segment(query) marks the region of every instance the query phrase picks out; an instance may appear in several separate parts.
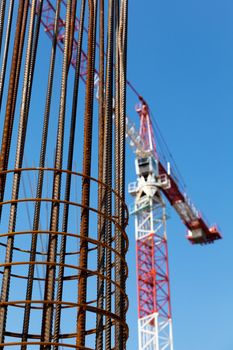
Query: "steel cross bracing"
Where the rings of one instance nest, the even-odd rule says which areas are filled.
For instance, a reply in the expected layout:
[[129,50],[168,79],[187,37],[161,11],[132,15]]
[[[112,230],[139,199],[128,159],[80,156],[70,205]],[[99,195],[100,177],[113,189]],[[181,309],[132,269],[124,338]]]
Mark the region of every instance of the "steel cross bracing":
[[173,350],[172,323],[171,314],[169,277],[166,230],[166,215],[165,206],[158,192],[152,199],[147,196],[137,197],[135,201],[135,205],[133,213],[135,213],[135,224],[136,240],[137,262],[138,298],[138,335],[139,349],[146,350],[153,350],[157,349],[164,350]]

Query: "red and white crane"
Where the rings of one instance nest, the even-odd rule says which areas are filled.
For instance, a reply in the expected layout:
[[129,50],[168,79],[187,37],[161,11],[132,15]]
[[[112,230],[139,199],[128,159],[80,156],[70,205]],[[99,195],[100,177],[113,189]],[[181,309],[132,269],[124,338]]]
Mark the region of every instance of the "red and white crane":
[[[173,176],[170,164],[157,150],[149,108],[145,100],[141,98],[133,86],[128,81],[128,87],[139,97],[139,103],[136,108],[140,121],[140,128],[139,132],[127,117],[126,124],[127,136],[135,152],[137,181],[129,185],[129,192],[135,196],[134,206],[131,213],[135,215],[135,226],[137,255],[136,259],[137,269],[138,301],[138,326],[139,350],[173,350],[172,321],[171,313],[168,256],[166,229],[166,208],[164,197],[173,206],[189,231],[187,237],[192,244],[204,244],[211,243],[222,237],[216,226],[209,227],[205,221],[182,190],[177,179]],[[52,1],[46,0],[43,6],[42,23],[48,36],[52,39],[54,34],[55,7]],[[58,45],[62,52],[64,48],[63,40],[65,25],[65,19],[60,17],[59,26]],[[82,80],[86,82],[86,69],[87,55],[83,50],[80,74]],[[73,45],[73,53],[71,63],[75,66],[77,42],[74,38]],[[79,30],[79,21],[77,17],[76,21],[75,32]],[[98,71],[96,71],[96,87],[98,90]],[[61,0],[62,5],[66,7],[66,0]]]
[[168,349],[173,350],[172,321],[171,314],[170,293],[168,259],[168,253],[166,231],[166,210],[165,203],[161,195],[161,189],[168,189],[170,185],[169,177],[165,174],[159,174],[159,164],[153,132],[153,130],[147,105],[143,100],[136,108],[140,118],[140,129],[139,134],[142,145],[141,149],[136,148],[136,158],[135,163],[136,167],[137,181],[133,183],[129,184],[129,193],[135,196],[134,206],[130,213],[135,215],[135,227],[137,270],[138,310],[138,344],[140,350],[163,350]]
[[140,102],[136,107],[140,120],[140,130],[137,135],[135,132],[130,134],[131,143],[135,149],[136,158],[135,162],[136,168],[137,181],[133,183],[129,184],[129,193],[135,196],[134,206],[130,213],[135,215],[135,228],[137,263],[138,314],[138,336],[139,350],[173,350],[172,320],[171,311],[167,238],[166,231],[166,206],[162,195],[164,195],[177,212],[180,217],[188,229],[188,238],[192,244],[203,244],[212,243],[216,240],[221,238],[220,233],[216,226],[208,227],[206,223],[189,199],[180,189],[177,181],[171,174],[171,169],[169,163],[165,164],[160,160],[160,156],[157,151],[155,139],[148,104],[140,97]]

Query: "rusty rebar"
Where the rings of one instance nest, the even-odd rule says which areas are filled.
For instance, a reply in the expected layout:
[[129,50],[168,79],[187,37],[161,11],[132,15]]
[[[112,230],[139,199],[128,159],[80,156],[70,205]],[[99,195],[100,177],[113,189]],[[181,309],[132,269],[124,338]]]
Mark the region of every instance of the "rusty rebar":
[[[104,43],[104,0],[100,0],[99,3],[99,77],[98,94],[99,108],[98,113],[99,117],[98,136],[98,178],[102,183],[103,179],[104,143],[104,130],[105,126],[104,111],[104,102],[105,98],[104,89],[105,82],[104,69],[105,57],[104,48],[105,50]],[[98,313],[96,321],[96,327],[97,331],[96,336],[96,349],[103,349],[103,315]],[[104,304],[104,280],[98,278],[97,283],[97,307],[103,310]],[[98,248],[97,257],[97,267],[101,274],[104,274],[105,264],[105,249],[101,244]],[[98,237],[99,241],[105,243],[106,239],[105,234],[105,229],[101,215],[98,218]],[[103,207],[103,188],[100,184],[98,187],[98,209],[101,211]]]
[[[122,0],[119,13],[118,45],[119,63],[119,134],[119,160],[118,165],[119,169],[117,170],[119,175],[118,191],[125,200],[125,143],[126,121],[126,74],[127,52],[127,35],[128,13],[128,0]],[[124,291],[126,287],[125,284],[126,281],[125,270],[121,262],[116,257],[115,281],[119,283]],[[116,307],[115,311],[118,316],[125,319],[126,309],[126,305],[124,299],[117,288],[115,292]],[[124,350],[126,346],[126,335],[122,326],[120,325],[116,327],[115,338],[118,342],[116,344],[116,350]],[[120,232],[117,232],[116,243],[116,250],[123,256],[125,256],[125,243]],[[119,217],[119,224],[125,226],[124,210],[120,204],[118,213]]]
[[4,27],[5,13],[6,4],[6,0],[2,0],[0,4],[0,53],[1,55],[2,40]]
[[[125,287],[125,280],[128,272],[125,257],[128,241],[125,229],[129,215],[124,201],[125,145],[125,109],[127,1],[123,0],[95,0],[88,0],[89,17],[85,14],[86,0],[77,3],[81,18],[76,20],[76,0],[66,0],[53,0],[30,0],[20,1],[17,8],[12,0],[8,3],[8,21],[4,33],[4,51],[13,52],[9,73],[5,69],[10,57],[8,52],[2,62],[2,71],[5,75],[2,86],[3,106],[6,102],[5,120],[2,129],[2,146],[0,158],[0,207],[3,211],[0,232],[0,248],[5,261],[0,258],[0,271],[2,286],[0,306],[0,349],[13,345],[22,350],[37,348],[56,350],[66,348],[105,350],[124,350],[128,333],[125,315],[128,305]],[[39,40],[41,23],[47,28],[46,32],[52,41],[52,50],[40,47],[47,39]],[[19,310],[18,330],[11,321],[11,317]],[[25,157],[36,166],[22,168]],[[73,172],[73,163],[80,165],[83,173]],[[86,90],[81,92],[80,76],[86,83]],[[57,46],[64,51],[63,59],[57,55]],[[98,113],[94,101],[95,91],[98,92]],[[31,188],[30,177],[35,177],[35,188]],[[24,78],[20,79],[21,65],[24,65]],[[50,225],[45,221],[50,207]],[[11,162],[16,145],[15,166]],[[100,40],[99,48],[95,40],[98,32]],[[87,57],[87,67],[83,66],[83,56]],[[42,66],[47,55],[51,62]],[[84,22],[89,24],[86,38]],[[83,152],[82,166],[80,163],[80,152],[82,148]],[[69,67],[76,67],[74,76],[70,71]],[[115,189],[111,188],[113,175],[115,179]],[[95,60],[99,65],[99,75],[95,68]],[[11,17],[18,10],[16,21]],[[84,53],[86,43],[88,48],[88,55]],[[10,33],[15,35],[14,42],[10,38]],[[27,45],[23,42],[27,32]],[[100,54],[96,60],[96,47]],[[80,232],[76,230],[79,219]],[[9,92],[5,102],[6,88]],[[98,164],[98,179],[95,178]]]
[[[54,78],[54,70],[57,44],[58,22],[60,10],[60,0],[57,0],[57,3],[55,19],[54,35],[52,45],[49,73],[47,92],[46,99],[44,116],[42,137],[41,142],[41,146],[39,167],[44,169],[47,144],[48,131],[49,123],[51,102],[53,82]],[[27,288],[26,295],[26,300],[31,300],[32,296],[34,275],[34,264],[29,265],[28,274]],[[29,326],[31,306],[29,302],[25,307],[24,319],[23,324],[23,332],[22,342],[26,342]],[[33,227],[33,231],[38,230],[39,226],[40,216],[41,202],[36,202],[34,212]],[[41,198],[42,194],[43,185],[44,177],[44,173],[41,169],[38,174],[36,196],[36,198]],[[36,257],[37,235],[32,235],[31,246],[30,261],[35,261]],[[40,19],[41,13],[41,7],[38,15],[38,19]],[[22,345],[21,349],[24,350],[26,349],[26,345]]]
[[[16,153],[15,160],[15,168],[20,168],[22,164],[25,142],[26,131],[27,127],[28,111],[30,100],[30,95],[33,77],[33,69],[32,65],[36,63],[34,61],[35,57],[35,53],[33,49],[33,41],[34,27],[36,8],[36,1],[32,1],[32,5],[31,9],[30,18],[27,47],[25,68],[23,88],[20,116],[18,131],[18,136]],[[4,269],[2,284],[1,297],[1,302],[8,301],[10,282],[10,277],[11,267],[7,265]],[[7,307],[1,307],[0,312],[0,342],[2,343],[4,339],[4,335],[6,323],[7,311]],[[14,232],[15,228],[16,219],[17,211],[17,204],[12,204],[10,210],[9,225],[8,232]],[[18,198],[20,179],[20,173],[15,172],[13,177],[12,194],[12,198],[13,200]],[[11,262],[12,258],[14,241],[14,236],[9,236],[7,241],[6,256],[6,262]]]
[[[0,264],[0,268],[9,266],[13,267],[22,265],[29,266],[52,266],[64,269],[65,267],[74,269],[81,272],[83,268],[77,264],[73,265],[66,263],[59,262],[39,261],[38,260],[30,261],[27,259],[24,261],[13,261],[9,263]],[[68,232],[45,230],[34,230],[36,231],[9,232],[4,234],[0,234],[0,238],[13,236],[16,235],[21,235],[26,241],[26,236],[31,235],[60,235],[61,237],[82,238],[80,234]],[[0,204],[6,206],[16,202],[18,206],[24,204],[22,203],[38,202],[42,203],[46,201],[73,206],[81,206],[81,204],[64,200],[59,200],[51,198],[21,198],[14,200],[6,201]],[[115,317],[113,313],[106,310],[94,307],[96,301],[93,300],[85,305],[85,312],[93,312],[109,318],[114,322],[121,324],[124,329],[126,327],[125,323],[122,323],[119,317]],[[114,281],[109,279],[105,274],[101,274],[97,267],[97,270],[84,269],[88,276],[95,276],[107,283],[111,282],[113,287],[118,289],[122,293],[124,298],[126,298],[125,293],[119,285],[116,285]],[[125,263],[115,249],[105,243],[91,237],[82,237],[83,241],[85,239],[88,243],[97,247],[102,246],[104,249],[109,250],[114,254],[118,255],[123,265],[127,270]],[[123,231],[117,223],[117,219],[107,215],[104,210],[100,211],[94,208],[89,207],[88,210],[96,214],[96,217],[101,216],[106,221],[108,220],[114,224],[118,225],[118,229],[126,240],[126,237]],[[39,172],[44,171],[57,173],[57,168],[29,168],[27,169],[18,169],[17,172]],[[115,197],[119,195],[113,191],[107,185],[98,181],[93,178],[87,177],[89,181],[93,181],[102,186],[104,190],[109,189]],[[38,343],[38,345],[45,346],[61,346],[61,343],[56,342],[54,338],[49,342]],[[26,307],[29,303],[32,310],[35,310],[35,305],[35,300],[30,299],[19,302]],[[53,305],[57,308],[58,306],[67,305],[66,301],[62,297],[62,300],[52,300]],[[2,302],[1,305],[18,307],[20,304],[16,301],[11,299],[9,302]],[[63,282],[70,280],[77,279],[77,272],[68,276],[67,274],[63,278]],[[36,301],[43,306],[37,305],[36,309],[41,309],[45,305],[49,305],[52,301],[46,300]],[[17,343],[21,346],[30,346],[32,337],[28,332],[28,337],[27,341]],[[61,173],[74,176],[84,176],[81,174],[66,170],[60,170]],[[27,275],[23,276],[12,274],[12,278],[22,278],[27,279]],[[79,255],[81,252],[65,252],[65,256],[69,256],[71,254]],[[39,280],[46,282],[46,276],[42,276]],[[30,255],[30,250],[19,250]],[[37,250],[36,254],[44,254],[44,252]],[[40,340],[40,336],[33,336],[32,338]],[[64,335],[60,333],[60,339],[65,339]],[[13,246],[13,250],[17,251],[18,250],[17,246]],[[11,170],[6,172],[9,174],[16,170]],[[123,203],[122,204],[125,210],[127,209]],[[33,280],[38,280],[34,275]],[[59,277],[55,280],[58,284]],[[74,305],[80,306],[75,301]],[[95,328],[92,332],[98,332]],[[121,199],[118,196],[120,203]],[[76,299],[74,294],[74,300]],[[71,335],[67,335],[68,338]]]
[[[62,168],[63,154],[64,130],[66,103],[68,74],[70,65],[69,56],[70,52],[69,41],[71,33],[72,9],[72,4],[71,0],[67,0],[66,19],[65,38],[65,42],[62,71],[61,91],[57,132],[55,163],[55,168],[59,170]],[[57,250],[57,235],[50,234],[49,238],[48,251],[47,256],[48,256],[47,260],[49,263],[46,270],[46,281],[45,286],[44,299],[51,302],[45,305],[44,304],[42,321],[41,340],[43,342],[51,342],[52,334],[52,328],[54,305],[52,301],[54,298],[55,276],[56,272],[56,266],[52,264],[56,262]],[[50,231],[57,231],[59,223],[59,203],[54,203],[51,208],[50,227]],[[60,199],[61,183],[61,172],[54,173],[53,182],[53,190],[52,199]],[[50,347],[41,346],[40,349],[50,349]]]
[[[119,25],[119,0],[115,0],[115,26],[117,41],[116,39],[115,71],[115,102],[114,106],[115,120],[114,118],[115,124],[115,131],[114,135],[115,137],[114,141],[115,145],[114,150],[114,165],[115,163],[114,170],[114,187],[117,192],[121,189],[119,188],[120,166],[120,118],[119,114],[120,108],[119,73],[119,50],[118,45],[119,45],[118,41]],[[119,280],[120,272],[121,268],[120,263],[118,256],[115,256],[115,262],[114,260],[115,266],[115,280]],[[119,295],[118,291],[115,291],[115,312],[120,315]],[[120,233],[115,225],[115,243],[116,249],[120,250],[120,246],[119,241]],[[115,198],[114,208],[115,210],[115,215],[118,219],[120,208],[120,203],[117,196]],[[115,325],[115,342],[118,338],[119,341],[120,331],[120,326],[117,322]]]
[[6,71],[8,56],[9,46],[11,33],[12,21],[14,4],[14,0],[10,0],[8,14],[7,24],[5,40],[4,51],[2,61],[2,65],[0,77],[0,110],[1,112],[2,101],[4,85],[5,81]]
[[[74,150],[75,136],[76,127],[78,94],[79,86],[79,81],[81,61],[81,57],[83,36],[84,22],[86,2],[85,0],[82,0],[81,9],[79,28],[79,33],[76,56],[76,60],[75,75],[73,91],[72,107],[69,136],[69,143],[67,165],[67,170],[71,171],[72,170]],[[59,269],[58,277],[57,296],[56,300],[61,302],[63,291],[64,267],[61,265],[65,262],[66,246],[66,237],[67,236],[63,235],[61,240],[60,249],[60,261],[61,266]],[[59,341],[60,326],[61,318],[61,306],[59,303],[56,308],[55,320],[54,329],[54,341],[57,342]],[[64,206],[63,214],[62,231],[67,233],[69,214],[69,206],[68,204]],[[65,193],[64,197],[66,201],[70,201],[71,181],[71,174],[67,174],[66,178]],[[75,11],[72,16],[73,26],[74,28],[75,15]],[[58,347],[55,346],[54,349],[58,350]],[[76,9],[76,0],[74,3]]]
[[[88,28],[88,38],[87,73],[84,122],[83,165],[83,174],[89,176],[91,172],[92,136],[93,109],[94,87],[95,52],[96,34],[96,20],[97,4],[95,0],[88,0],[89,19]],[[85,346],[86,313],[85,309],[87,289],[87,275],[84,269],[79,273],[78,296],[78,302],[80,306],[77,319],[77,334],[76,345],[79,347]],[[80,231],[81,237],[87,237],[89,233],[89,212],[87,209],[83,209],[81,213],[81,218]],[[87,268],[88,254],[88,245],[86,240],[81,238],[80,243],[80,255],[79,266],[85,269]],[[82,204],[84,208],[89,206],[90,198],[90,182],[85,179],[82,185]]]
[[[104,143],[107,147],[104,148],[104,167],[103,180],[110,188],[112,185],[112,129],[113,105],[113,63],[114,41],[114,0],[109,0],[108,5],[108,27],[107,46],[106,69],[105,99],[105,120],[104,139]],[[105,335],[105,346],[106,350],[111,350],[111,333],[112,323],[111,318],[106,317],[105,326],[106,330]],[[112,197],[110,191],[106,191],[104,194],[105,199],[104,202],[104,210],[108,216],[112,216]],[[107,280],[106,285],[106,300],[105,307],[107,311],[110,311],[112,307],[112,285]],[[106,275],[111,281],[112,269],[112,259],[111,252],[108,248],[106,251]],[[105,222],[105,228],[106,242],[109,247],[112,243],[112,224],[107,219]]]
[[[6,110],[3,130],[2,139],[1,151],[0,158],[0,171],[6,170],[8,165],[9,151],[11,143],[12,131],[14,119],[15,103],[18,89],[18,85],[19,75],[21,65],[23,45],[25,33],[29,3],[30,1],[26,0],[23,2],[19,2],[17,19],[15,35],[14,44],[9,82],[8,92],[6,106]],[[5,176],[0,174],[0,200],[2,201],[4,197],[5,183]],[[1,216],[2,208],[0,208],[0,222],[1,220]]]

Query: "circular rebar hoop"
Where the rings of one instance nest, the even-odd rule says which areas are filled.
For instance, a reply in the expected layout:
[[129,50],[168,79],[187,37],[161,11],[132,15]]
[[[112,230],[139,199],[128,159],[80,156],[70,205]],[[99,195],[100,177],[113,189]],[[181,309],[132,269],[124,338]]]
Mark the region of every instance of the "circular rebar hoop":
[[[100,247],[112,255],[112,261],[120,260],[127,276],[127,263],[115,244],[115,237],[112,237],[111,245],[98,239],[98,221],[100,217],[120,232],[127,251],[128,241],[124,228],[128,220],[128,212],[125,203],[115,191],[105,184],[93,178],[77,172],[52,168],[20,168],[1,172],[0,175],[6,176],[6,182],[11,181],[15,173],[19,173],[23,181],[25,176],[37,177],[39,172],[45,172],[49,188],[52,188],[52,182],[55,172],[59,172],[63,182],[68,174],[71,178],[71,195],[69,201],[65,200],[63,192],[59,199],[54,199],[43,191],[41,198],[37,198],[27,191],[20,191],[17,201],[10,199],[10,193],[6,193],[4,201],[0,203],[4,219],[0,231],[0,279],[4,273],[4,269],[8,270],[11,288],[8,300],[0,303],[0,308],[7,310],[7,321],[4,336],[4,343],[0,343],[0,347],[11,349],[15,347],[31,349],[43,347],[64,349],[74,348],[90,350],[94,349],[96,333],[96,319],[101,316],[104,320],[102,329],[105,333],[107,320],[109,328],[109,319],[112,328],[119,324],[128,335],[128,328],[126,322],[115,313],[113,306],[111,310],[106,310],[105,306],[106,296],[102,308],[98,307],[98,302],[96,295],[98,281],[111,285],[113,301],[117,292],[126,302],[124,307],[128,308],[128,301],[126,293],[113,277],[109,278],[105,270],[98,270],[97,256]],[[41,220],[38,230],[33,230],[32,223],[33,214],[35,206],[40,201],[41,211],[40,219],[47,215],[48,207],[57,204],[62,218],[64,206],[69,206],[69,221],[66,233],[62,229],[54,230],[45,226],[45,220]],[[89,211],[90,223],[89,236],[81,237],[76,218],[80,219],[83,206],[81,202],[81,186],[86,177],[90,182],[93,195],[89,206],[84,208]],[[54,323],[52,327],[51,341],[47,342],[41,340],[41,323],[43,316],[43,310],[49,306],[53,313],[53,320],[58,307],[61,313],[58,340],[54,340]],[[125,213],[125,222],[122,228],[119,218],[113,213],[110,217],[105,210],[98,207],[98,190],[100,186],[105,190],[111,191],[113,200],[116,198]],[[89,256],[88,265],[84,270],[87,280],[88,292],[86,302],[81,304],[78,301],[78,280],[81,272],[84,268],[79,264],[80,246],[81,239],[86,241],[87,251]],[[85,346],[76,346],[77,333],[76,322],[80,308],[86,312]],[[46,285],[46,270],[51,268],[56,271],[55,276],[54,297],[51,301],[44,298]],[[19,219],[16,223],[14,232],[9,232],[7,225],[9,218],[11,205],[17,206],[17,210]],[[57,236],[57,252],[55,261],[48,261],[48,243],[51,236]],[[26,299],[27,284],[29,267],[33,265],[35,266],[30,300]],[[14,244],[12,248],[12,258],[10,262],[3,262],[7,245],[7,241],[10,237],[14,237]],[[30,308],[30,326],[27,335],[23,334],[23,325],[25,310]],[[57,289],[59,278],[58,272],[61,267],[64,271],[62,279],[64,286],[61,300],[57,296]],[[38,243],[34,252],[35,260],[30,260],[31,252],[31,239],[36,234]],[[66,237],[66,246],[63,264],[60,259],[60,248],[62,237]],[[79,187],[79,199],[73,189]]]

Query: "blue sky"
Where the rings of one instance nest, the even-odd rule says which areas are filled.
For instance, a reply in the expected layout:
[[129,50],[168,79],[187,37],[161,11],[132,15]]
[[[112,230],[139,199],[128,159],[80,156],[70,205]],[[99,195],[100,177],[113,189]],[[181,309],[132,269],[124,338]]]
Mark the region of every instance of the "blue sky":
[[[187,185],[187,192],[196,205],[208,218],[210,222],[219,224],[224,239],[210,246],[198,247],[190,245],[185,238],[186,229],[172,208],[169,211],[168,230],[171,294],[173,318],[174,350],[233,350],[233,304],[232,300],[233,284],[232,252],[233,240],[231,229],[233,188],[232,187],[233,171],[232,156],[233,142],[232,137],[233,121],[232,117],[233,103],[233,2],[229,0],[211,0],[143,1],[129,1],[128,78],[147,101],[155,119],[159,125]],[[42,117],[44,109],[44,98],[47,82],[48,56],[50,49],[49,42],[45,35],[41,32],[40,58],[35,71],[35,80],[40,87],[33,90],[31,106],[33,111],[29,117],[29,124],[27,138],[34,141],[27,144],[26,151],[28,164],[33,163],[38,158],[39,142],[34,143],[35,129],[40,138],[40,119],[31,116]],[[136,265],[135,256],[134,223],[132,217],[127,230],[130,241],[128,257],[129,270],[128,291],[130,302],[128,321],[130,329],[128,350],[137,349]],[[127,145],[127,163],[126,182],[136,181],[134,170],[134,156],[131,149]],[[135,96],[129,91],[127,105],[127,114],[133,122],[139,121],[133,106],[138,102]],[[81,168],[80,156],[81,127],[77,129],[76,161]],[[55,124],[50,123],[51,140],[48,147],[51,154],[54,150]],[[58,110],[58,104],[54,104],[51,114],[56,117]],[[59,66],[55,86],[60,84]],[[59,87],[54,94],[54,100],[59,97],[60,92]],[[10,163],[13,164],[15,147],[13,147]],[[132,198],[127,194],[127,204],[132,203]],[[18,122],[19,107],[18,103],[16,117]],[[81,91],[80,100],[84,98],[84,92]],[[13,132],[14,138],[18,134],[14,128]],[[57,62],[61,64],[61,54]],[[97,170],[93,167],[94,176]],[[70,105],[66,110],[70,113]]]
[[[211,223],[218,223],[222,231],[223,240],[209,246],[197,247],[191,246],[185,239],[186,230],[174,211],[170,210],[171,216],[168,227],[171,292],[173,318],[174,350],[231,350],[233,346],[233,324],[232,320],[233,304],[232,300],[233,284],[232,251],[233,239],[231,226],[233,189],[232,185],[233,173],[232,154],[233,144],[232,133],[233,121],[232,117],[233,103],[233,2],[229,0],[200,0],[154,1],[148,0],[142,4],[136,0],[129,5],[129,30],[128,77],[147,101],[185,180],[188,193],[196,205],[208,218]],[[135,256],[133,220],[128,230],[131,242],[129,255],[130,275],[129,283],[130,309],[128,317],[130,328],[129,349],[135,349],[137,345],[137,321],[135,315]],[[128,94],[128,113],[135,117],[134,106],[134,98]],[[135,177],[130,171],[127,176],[127,181],[133,181]],[[129,149],[128,153],[128,164],[134,163]]]

